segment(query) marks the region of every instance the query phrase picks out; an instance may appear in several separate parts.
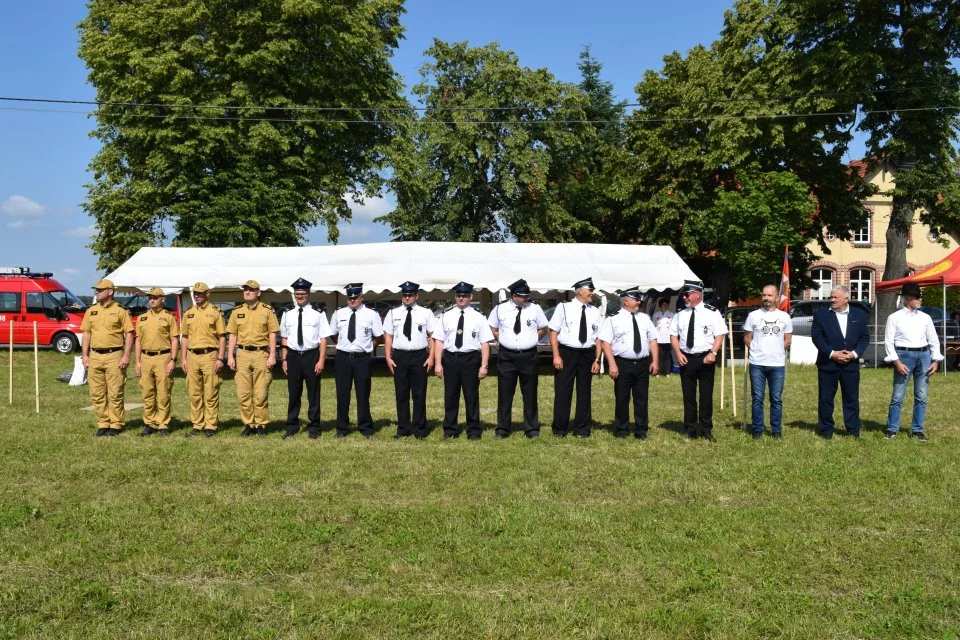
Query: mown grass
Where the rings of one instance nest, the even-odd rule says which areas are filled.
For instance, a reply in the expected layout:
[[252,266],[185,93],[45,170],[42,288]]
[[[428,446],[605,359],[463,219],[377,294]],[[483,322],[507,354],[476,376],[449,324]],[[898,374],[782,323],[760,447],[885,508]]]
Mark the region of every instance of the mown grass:
[[[73,361],[53,353],[41,353],[43,412],[33,413],[32,353],[16,352],[14,406],[6,405],[7,359],[0,357],[0,637],[506,638],[767,638],[957,637],[960,633],[960,552],[957,461],[960,447],[956,377],[936,378],[932,384],[927,427],[931,442],[881,438],[890,388],[890,370],[863,371],[864,438],[815,438],[816,376],[814,368],[790,367],[785,394],[786,440],[751,441],[728,410],[717,411],[717,444],[687,443],[678,431],[682,412],[678,378],[652,380],[651,439],[619,441],[601,429],[588,441],[549,438],[553,380],[541,378],[542,439],[494,441],[490,430],[479,443],[442,440],[439,428],[425,442],[393,440],[393,389],[388,376],[374,380],[374,416],[381,428],[374,440],[335,440],[329,430],[317,441],[279,439],[286,402],[285,381],[275,379],[270,400],[276,429],[267,439],[240,439],[233,382],[223,384],[224,431],[212,439],[138,438],[140,411],[128,412],[129,429],[120,438],[94,438],[86,387],[72,388],[52,380]],[[601,426],[612,422],[612,383],[605,377],[594,381],[595,418]],[[482,384],[482,417],[493,429],[496,381]],[[331,429],[334,410],[332,378],[322,385],[322,418]],[[441,382],[431,379],[428,416],[441,417]],[[176,381],[174,413],[181,421],[187,414],[184,381]],[[140,401],[136,380],[128,381],[127,402]]]

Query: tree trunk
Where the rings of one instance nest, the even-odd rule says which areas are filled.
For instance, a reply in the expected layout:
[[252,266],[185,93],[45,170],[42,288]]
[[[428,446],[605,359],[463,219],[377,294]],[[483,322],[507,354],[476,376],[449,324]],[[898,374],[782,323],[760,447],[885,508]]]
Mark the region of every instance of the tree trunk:
[[[914,205],[908,196],[894,195],[890,221],[886,234],[886,247],[885,268],[883,276],[883,281],[899,279],[908,274],[906,252],[909,236],[909,230],[912,224],[914,213]],[[876,298],[880,326],[876,328],[877,334],[875,341],[881,337],[884,326],[887,317],[896,310],[898,290],[884,293],[877,293]]]

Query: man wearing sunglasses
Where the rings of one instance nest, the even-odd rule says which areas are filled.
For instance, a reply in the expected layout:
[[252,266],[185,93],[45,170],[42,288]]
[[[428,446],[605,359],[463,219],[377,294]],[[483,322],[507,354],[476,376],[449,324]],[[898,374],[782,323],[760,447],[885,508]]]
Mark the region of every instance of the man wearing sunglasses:
[[144,406],[144,426],[139,435],[148,436],[158,431],[160,436],[168,436],[171,417],[170,406],[170,398],[173,381],[173,374],[178,348],[179,325],[177,319],[163,307],[164,295],[162,289],[154,287],[148,291],[148,310],[139,316],[136,324],[135,353],[135,368],[140,380],[140,385]]
[[379,313],[363,305],[363,283],[346,284],[347,305],[334,312],[330,322],[332,330],[337,337],[337,352],[335,360],[335,376],[337,400],[337,415],[336,438],[345,438],[349,432],[350,390],[355,387],[357,400],[357,428],[365,438],[372,438],[374,433],[369,401],[370,397],[372,373],[372,357],[375,346],[383,335],[383,329]]
[[[402,304],[388,311],[384,321],[386,363],[394,377],[397,415],[397,430],[394,438],[399,439],[413,435],[418,439],[426,439],[426,398],[428,373],[433,367],[433,353],[430,347],[430,338],[434,329],[434,317],[432,312],[417,304],[419,296],[419,284],[407,281],[400,285]],[[413,406],[412,418],[410,406],[411,397]]]

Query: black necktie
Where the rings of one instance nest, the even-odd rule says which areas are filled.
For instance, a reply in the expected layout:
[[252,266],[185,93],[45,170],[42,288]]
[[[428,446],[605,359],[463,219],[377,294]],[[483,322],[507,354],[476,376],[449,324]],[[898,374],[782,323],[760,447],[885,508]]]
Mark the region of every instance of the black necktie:
[[463,337],[465,318],[465,311],[461,309],[461,315],[458,322],[456,335],[455,342],[455,348],[459,350],[463,345]]
[[412,308],[407,306],[407,314],[404,323],[403,330],[403,334],[408,341],[412,340]]
[[686,346],[688,350],[692,350],[694,343],[695,322],[694,311],[692,307],[688,326],[687,330],[686,341]]
[[633,324],[633,351],[638,354],[642,351],[641,336],[637,320],[636,314],[632,314]]
[[347,338],[348,342],[354,342],[356,337],[356,309],[354,309],[348,323]]
[[582,344],[585,344],[587,341],[587,332],[586,309],[588,308],[584,304],[583,307],[580,323],[579,334],[579,339]]
[[514,325],[513,329],[515,334],[519,335],[521,331],[521,315],[522,307],[518,305],[517,308],[517,314]]
[[298,311],[298,318],[297,335],[298,345],[300,349],[304,349],[303,323],[303,308],[301,307]]

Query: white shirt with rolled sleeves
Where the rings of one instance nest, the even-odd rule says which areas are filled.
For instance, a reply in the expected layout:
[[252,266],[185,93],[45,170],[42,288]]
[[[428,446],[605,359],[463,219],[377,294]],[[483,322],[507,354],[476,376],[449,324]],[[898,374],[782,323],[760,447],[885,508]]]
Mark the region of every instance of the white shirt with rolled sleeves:
[[753,311],[746,318],[743,328],[743,332],[752,332],[752,339],[749,352],[749,363],[760,366],[782,367],[786,365],[786,355],[784,343],[785,334],[793,334],[792,320],[787,313],[779,309],[774,308],[767,311],[761,308]]
[[[498,339],[501,346],[509,349],[520,350],[525,350],[536,347],[539,341],[538,330],[548,326],[547,320],[541,308],[536,303],[528,302],[523,306],[522,311],[518,311],[517,306],[511,300],[495,306],[488,317],[488,323],[490,327],[499,331]],[[521,329],[520,334],[514,333],[514,326],[517,312],[521,313]]]
[[324,313],[318,311],[309,304],[303,306],[303,334],[304,344],[300,345],[297,339],[298,333],[299,306],[285,311],[281,318],[280,327],[281,338],[286,339],[287,348],[298,351],[305,351],[318,349],[321,340],[333,335],[332,331]]
[[372,352],[374,348],[374,339],[383,335],[383,329],[379,313],[365,306],[361,306],[356,312],[357,317],[355,341],[351,342],[347,338],[350,317],[353,311],[348,305],[337,310],[331,317],[331,327],[337,337],[337,350],[349,353]]
[[419,305],[412,305],[411,310],[411,338],[408,340],[403,331],[404,324],[407,316],[407,306],[401,305],[390,310],[384,318],[383,327],[384,332],[392,336],[392,350],[415,351],[428,348],[430,344],[430,336],[434,331],[435,316],[427,309]]
[[670,345],[670,327],[672,319],[675,314],[669,310],[664,312],[658,310],[653,315],[652,321],[657,331],[657,339],[658,343]]
[[[463,310],[455,306],[441,315],[438,325],[438,330],[434,337],[443,341],[445,350],[449,352],[471,352],[480,350],[482,344],[492,342],[494,337],[486,318],[470,306]],[[462,347],[458,350],[455,345],[461,311],[463,311],[464,322]]]
[[[680,349],[683,353],[698,354],[711,351],[716,337],[722,335],[726,335],[728,331],[721,314],[716,309],[701,302],[695,309],[688,307],[675,314],[670,326],[670,335],[678,337]],[[688,350],[686,345],[687,335],[687,330],[689,326],[689,314],[695,311],[695,320],[694,343],[692,348]]]
[[[585,348],[595,346],[603,319],[600,310],[591,304],[585,304],[575,300],[559,304],[556,308],[548,324],[549,329],[557,332],[558,342],[562,345],[573,348]],[[587,313],[587,343],[581,343],[579,338],[581,317],[583,313]]]
[[[647,314],[640,310],[634,314],[622,308],[617,314],[606,319],[599,334],[598,339],[611,345],[614,356],[632,359],[639,359],[650,355],[649,342],[657,342],[657,331]],[[638,353],[633,350],[634,335],[634,315],[640,332],[642,350]]]
[[931,317],[927,314],[919,310],[913,310],[903,307],[888,317],[885,332],[885,362],[893,362],[900,359],[896,352],[896,347],[913,348],[930,348],[931,357],[933,361],[943,361],[943,356],[940,352],[940,342]]

